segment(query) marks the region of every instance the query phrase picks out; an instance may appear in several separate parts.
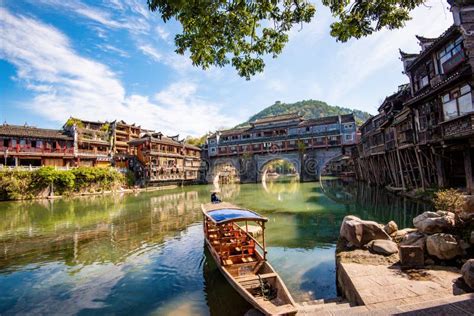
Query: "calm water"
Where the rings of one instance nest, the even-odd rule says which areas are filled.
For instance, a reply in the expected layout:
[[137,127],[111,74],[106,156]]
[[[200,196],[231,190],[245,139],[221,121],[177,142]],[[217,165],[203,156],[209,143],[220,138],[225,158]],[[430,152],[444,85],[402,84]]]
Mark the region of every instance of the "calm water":
[[[224,280],[204,246],[201,223],[200,203],[208,201],[210,186],[192,186],[173,190],[125,195],[80,198],[69,200],[0,203],[0,314],[82,314],[124,314],[185,315],[190,314],[241,315],[250,308]],[[323,190],[318,183],[280,183],[229,185],[222,188],[222,199],[258,211],[269,218],[266,235],[270,262],[279,273],[297,301],[336,296],[334,250],[340,224],[346,214],[355,214],[363,218],[386,222],[393,219],[402,227],[408,227],[413,216],[430,207],[393,196],[380,189],[337,181],[325,181]]]

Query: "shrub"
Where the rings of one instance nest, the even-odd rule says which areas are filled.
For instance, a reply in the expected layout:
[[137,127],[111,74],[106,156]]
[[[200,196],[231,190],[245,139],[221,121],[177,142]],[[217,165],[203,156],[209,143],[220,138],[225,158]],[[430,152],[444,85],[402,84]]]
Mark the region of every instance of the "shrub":
[[37,196],[52,184],[56,194],[67,194],[84,191],[92,192],[96,189],[103,190],[107,190],[114,189],[125,183],[125,176],[112,168],[82,167],[69,170],[57,170],[53,167],[42,167],[35,171],[17,170],[4,170],[0,171],[0,200],[6,200],[29,199]]
[[32,172],[19,170],[9,170],[5,171],[0,171],[0,196],[2,200],[13,199],[25,199],[34,197],[35,193],[36,193],[38,188],[35,184]]
[[461,212],[464,206],[465,201],[464,200],[463,194],[459,191],[455,189],[448,189],[444,190],[441,190],[435,193],[434,203],[436,210],[448,211],[456,213]]

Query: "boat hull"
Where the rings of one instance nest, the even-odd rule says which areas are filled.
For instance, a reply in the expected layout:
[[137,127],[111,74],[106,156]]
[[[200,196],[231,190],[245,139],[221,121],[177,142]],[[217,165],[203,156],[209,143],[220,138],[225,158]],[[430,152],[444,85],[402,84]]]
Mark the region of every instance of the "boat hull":
[[208,248],[219,270],[232,287],[251,305],[266,315],[294,315],[297,311],[295,307],[295,303],[291,297],[286,287],[281,279],[270,264],[265,261],[265,269],[268,271],[263,275],[271,275],[279,290],[284,292],[286,304],[282,304],[281,308],[277,307],[273,307],[271,303],[260,298],[256,298],[247,290],[239,282],[235,277],[231,275],[227,269],[220,263],[220,260],[211,244],[207,238],[205,238],[206,245]]

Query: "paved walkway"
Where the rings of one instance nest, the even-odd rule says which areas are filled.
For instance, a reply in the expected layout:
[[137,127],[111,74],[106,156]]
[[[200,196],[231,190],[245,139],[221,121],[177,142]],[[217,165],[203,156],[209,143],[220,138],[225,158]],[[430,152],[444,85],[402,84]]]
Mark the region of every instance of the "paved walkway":
[[410,270],[404,271],[397,265],[375,265],[352,263],[339,263],[339,273],[343,278],[344,286],[352,296],[352,303],[361,306],[352,306],[346,301],[335,301],[324,304],[320,301],[300,303],[298,315],[341,315],[345,316],[352,315],[474,315],[474,294],[465,292],[457,286],[460,275],[458,269],[445,267],[435,267],[431,269]]

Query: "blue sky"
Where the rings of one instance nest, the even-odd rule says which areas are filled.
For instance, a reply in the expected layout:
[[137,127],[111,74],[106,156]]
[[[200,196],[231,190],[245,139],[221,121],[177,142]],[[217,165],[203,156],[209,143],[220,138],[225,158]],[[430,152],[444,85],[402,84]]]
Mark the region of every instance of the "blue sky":
[[276,101],[293,102],[305,99],[319,99],[331,104],[353,108],[375,113],[380,101],[408,79],[403,74],[398,48],[411,53],[420,51],[414,34],[430,37],[438,36],[453,23],[446,1],[438,0],[429,1],[412,12],[412,19],[404,29],[392,31],[384,30],[366,38],[339,43],[328,34],[332,18],[327,9],[316,2],[317,14],[311,23],[291,30],[289,43],[278,58],[265,57],[266,70],[248,81],[238,76],[232,67],[214,68],[205,71],[193,66],[187,57],[175,54],[173,40],[180,27],[176,22],[163,23],[157,13],[148,12],[145,0],[99,0],[95,1],[39,0],[0,0],[0,118],[2,122],[59,128],[70,115],[92,120],[106,120],[121,119],[170,134],[200,135],[208,131],[237,124]]

